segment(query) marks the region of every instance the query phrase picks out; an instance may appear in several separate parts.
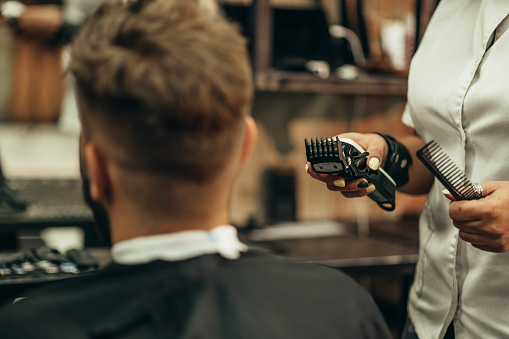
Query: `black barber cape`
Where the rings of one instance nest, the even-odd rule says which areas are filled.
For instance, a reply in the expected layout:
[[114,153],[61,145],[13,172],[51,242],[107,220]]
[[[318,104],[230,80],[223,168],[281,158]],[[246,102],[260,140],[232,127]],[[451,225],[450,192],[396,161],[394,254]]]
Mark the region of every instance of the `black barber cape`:
[[0,338],[5,339],[20,339],[140,338],[146,339],[157,338],[265,339],[278,338],[290,339],[367,338],[391,338],[385,323],[371,298],[356,282],[341,272],[319,265],[281,259],[269,254],[249,251],[238,260],[227,260],[217,255],[207,255],[180,262],[157,261],[140,265],[113,265],[93,275],[66,279],[51,284],[29,294],[26,299],[0,308]]

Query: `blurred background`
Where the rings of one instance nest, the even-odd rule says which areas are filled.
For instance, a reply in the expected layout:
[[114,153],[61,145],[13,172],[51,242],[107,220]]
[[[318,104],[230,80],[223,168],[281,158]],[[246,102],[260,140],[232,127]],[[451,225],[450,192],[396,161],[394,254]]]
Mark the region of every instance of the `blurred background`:
[[[438,0],[200,0],[203,6],[223,14],[238,24],[249,43],[256,94],[252,113],[260,129],[260,137],[254,153],[236,182],[231,221],[250,245],[267,249],[284,256],[321,262],[345,271],[360,282],[372,293],[397,337],[405,317],[406,294],[413,278],[413,270],[418,254],[417,220],[426,196],[410,196],[397,193],[395,212],[385,212],[369,199],[346,199],[305,174],[304,138],[329,137],[348,131],[388,133],[396,137],[409,132],[400,119],[406,103],[407,78],[410,62]],[[107,262],[107,243],[98,234],[90,214],[83,203],[79,178],[78,147],[79,125],[72,81],[65,73],[69,44],[82,23],[101,1],[97,0],[27,1],[0,1],[0,170],[0,254],[47,246],[62,253],[70,249],[93,249],[101,264]],[[19,293],[21,289],[49,280],[47,276],[21,281],[12,274],[0,274],[0,287]]]

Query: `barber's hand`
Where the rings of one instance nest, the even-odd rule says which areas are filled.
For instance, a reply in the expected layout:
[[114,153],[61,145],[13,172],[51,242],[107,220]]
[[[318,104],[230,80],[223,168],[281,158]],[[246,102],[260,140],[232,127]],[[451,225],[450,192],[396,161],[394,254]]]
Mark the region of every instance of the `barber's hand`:
[[470,200],[454,201],[453,197],[445,192],[443,193],[452,201],[450,204],[449,213],[455,227],[459,228],[459,235],[462,240],[469,242],[476,248],[486,251],[499,253],[509,251],[509,181],[494,181],[481,184],[483,192],[483,198],[476,200]]
[[54,36],[62,23],[63,17],[60,6],[56,5],[32,5],[26,6],[17,22],[13,27],[18,34],[30,37],[49,40]]
[[[325,183],[328,189],[332,191],[340,191],[344,196],[349,198],[366,196],[368,194],[373,192],[377,188],[372,184],[368,184],[365,178],[354,179],[346,181],[341,176],[316,173],[313,169],[310,163],[306,163],[306,171],[314,178]],[[337,136],[341,138],[348,138],[354,141],[365,150],[369,152],[368,161],[368,166],[373,170],[378,170],[384,163],[388,151],[386,141],[379,135],[371,133],[366,134],[354,133],[344,133]]]

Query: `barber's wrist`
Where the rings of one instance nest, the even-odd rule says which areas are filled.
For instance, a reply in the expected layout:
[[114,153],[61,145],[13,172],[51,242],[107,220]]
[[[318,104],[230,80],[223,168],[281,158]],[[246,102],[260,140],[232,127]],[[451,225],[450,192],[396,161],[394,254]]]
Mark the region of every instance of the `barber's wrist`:
[[405,146],[389,135],[375,132],[372,133],[379,135],[386,141],[388,149],[383,168],[388,175],[391,176],[396,183],[396,187],[400,187],[405,185],[409,181],[409,177],[408,170],[410,165],[412,165],[412,159],[411,155]]

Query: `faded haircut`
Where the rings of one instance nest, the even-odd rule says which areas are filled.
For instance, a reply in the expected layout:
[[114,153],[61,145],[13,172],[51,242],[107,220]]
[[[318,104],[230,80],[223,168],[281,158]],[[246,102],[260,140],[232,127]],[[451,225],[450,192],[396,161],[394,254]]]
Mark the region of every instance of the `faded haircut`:
[[253,95],[251,70],[246,49],[246,42],[235,25],[216,14],[200,10],[193,0],[139,0],[124,2],[105,2],[84,25],[72,45],[69,70],[75,77],[84,136],[85,140],[96,135],[105,138],[110,157],[124,169],[182,175],[194,180],[203,181],[213,176],[230,157],[235,143],[240,141],[244,125],[244,116],[249,113]]

